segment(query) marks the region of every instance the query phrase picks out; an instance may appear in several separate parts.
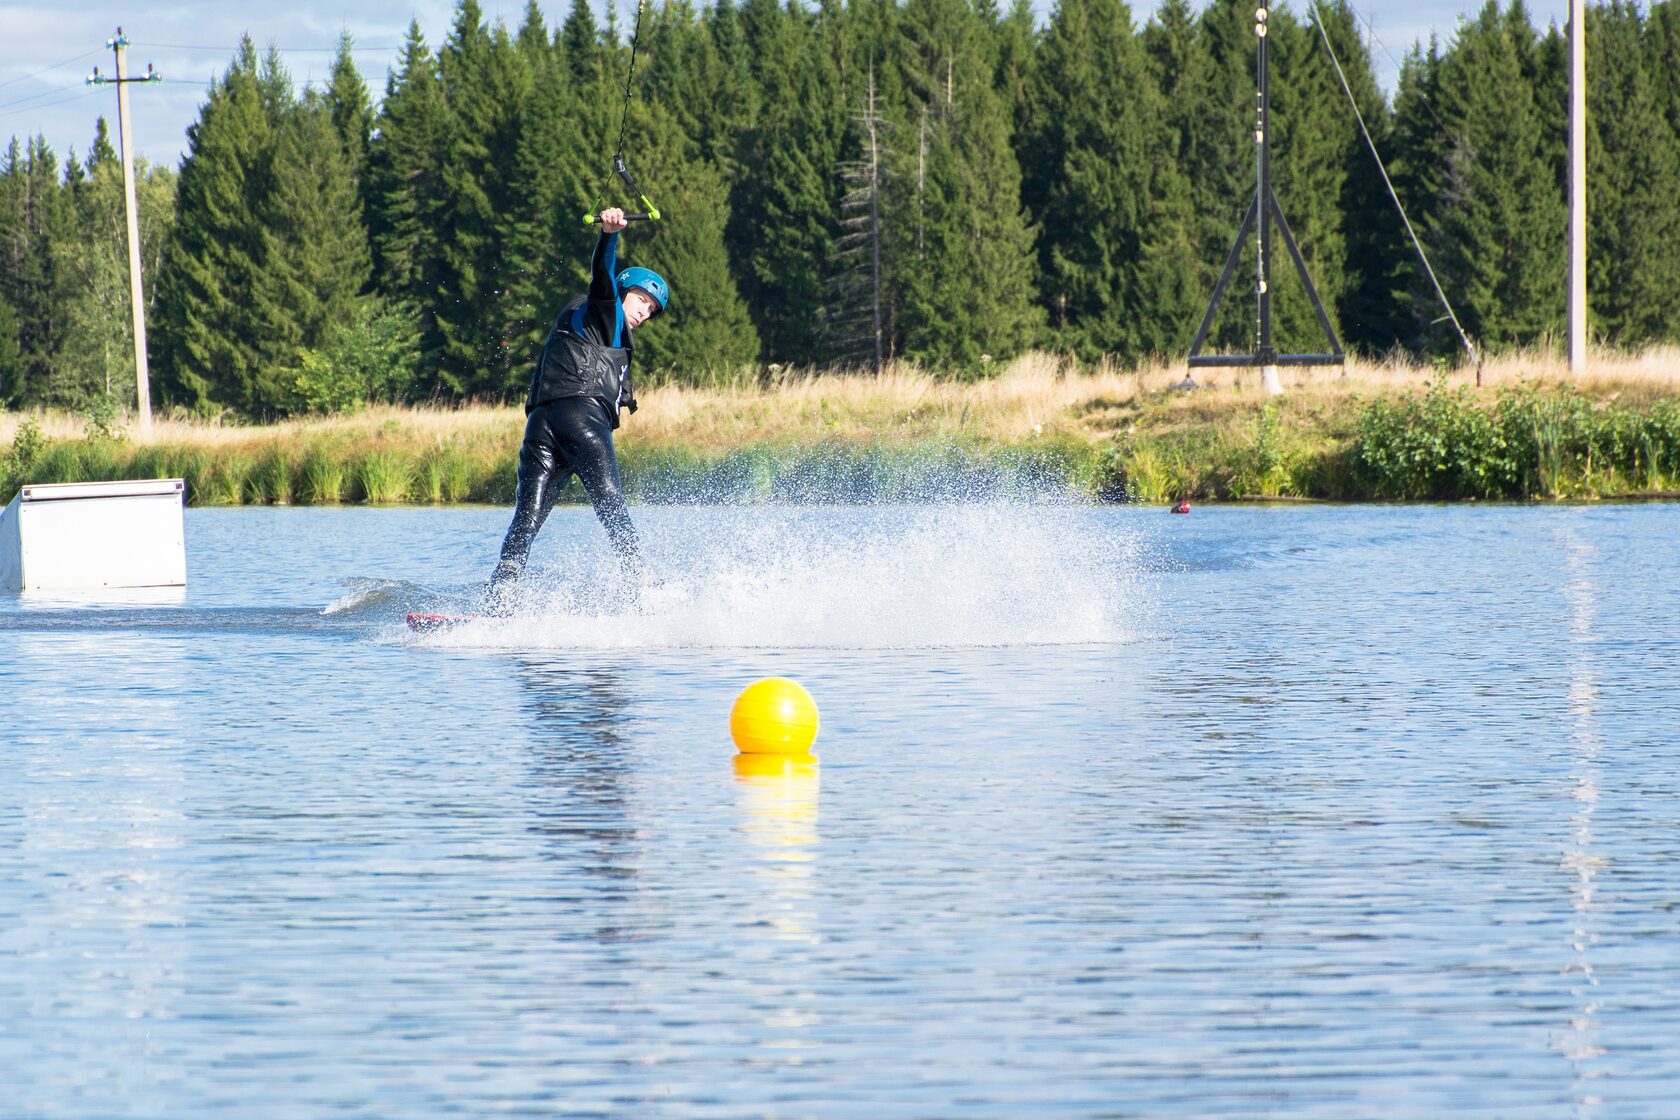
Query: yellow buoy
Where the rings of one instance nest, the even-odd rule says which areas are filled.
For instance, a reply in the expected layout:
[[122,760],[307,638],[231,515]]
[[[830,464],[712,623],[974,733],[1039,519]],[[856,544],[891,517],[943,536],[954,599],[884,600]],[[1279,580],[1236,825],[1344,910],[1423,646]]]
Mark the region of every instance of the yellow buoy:
[[819,719],[817,708],[810,694],[799,683],[783,678],[766,678],[749,686],[736,699],[730,715],[731,734],[739,750],[744,754],[807,755],[818,731]]

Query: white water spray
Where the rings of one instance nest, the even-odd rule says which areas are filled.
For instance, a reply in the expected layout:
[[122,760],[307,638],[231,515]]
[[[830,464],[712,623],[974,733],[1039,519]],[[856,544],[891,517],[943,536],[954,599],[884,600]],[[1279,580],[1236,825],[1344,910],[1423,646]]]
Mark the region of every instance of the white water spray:
[[882,649],[1122,642],[1147,626],[1139,579],[1147,546],[1140,524],[1126,514],[1071,505],[1002,503],[871,507],[694,507],[637,512],[649,561],[660,581],[637,594],[625,585],[615,563],[594,540],[550,541],[548,548],[568,558],[591,556],[582,566],[531,574],[520,588],[511,617],[471,622],[425,638],[426,644],[484,648],[602,648],[741,647]]

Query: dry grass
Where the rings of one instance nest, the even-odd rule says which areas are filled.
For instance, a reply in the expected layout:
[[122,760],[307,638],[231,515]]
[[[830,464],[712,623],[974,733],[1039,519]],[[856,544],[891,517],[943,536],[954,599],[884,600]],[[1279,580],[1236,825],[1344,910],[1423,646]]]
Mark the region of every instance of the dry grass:
[[[908,444],[935,438],[1003,444],[1045,435],[1097,439],[1132,424],[1146,401],[1162,402],[1170,416],[1202,422],[1228,413],[1243,417],[1263,403],[1257,370],[1208,368],[1193,373],[1200,392],[1163,398],[1163,392],[1187,376],[1182,362],[1158,362],[1128,371],[1104,365],[1084,370],[1057,356],[1035,351],[1011,361],[993,378],[971,383],[943,379],[903,362],[878,377],[863,373],[776,373],[767,385],[743,378],[740,384],[705,388],[668,384],[643,390],[640,410],[619,433],[626,447],[677,448],[712,454],[754,443],[801,447],[829,441]],[[380,406],[346,417],[302,418],[260,427],[160,416],[144,440],[128,424],[128,439],[144,444],[184,444],[228,451],[317,443],[475,448],[491,454],[516,445],[523,421],[518,407],[402,408]],[[1605,350],[1592,353],[1586,377],[1571,377],[1565,360],[1549,350],[1514,352],[1491,359],[1484,370],[1485,385],[1570,384],[1594,396],[1643,400],[1680,392],[1680,346],[1631,354]],[[1292,403],[1317,411],[1332,411],[1354,400],[1422,387],[1436,372],[1404,360],[1353,361],[1347,367],[1292,367],[1281,374]],[[48,439],[76,439],[86,434],[86,421],[71,412],[33,413]],[[9,444],[25,414],[0,413],[0,445]],[[1453,383],[1474,384],[1474,369],[1463,365],[1444,374]]]
[[[121,422],[127,438],[142,444],[187,444],[222,449],[259,445],[321,441],[378,442],[397,438],[442,443],[501,438],[509,424],[519,425],[518,409],[475,405],[456,408],[374,406],[350,416],[302,417],[263,426],[205,420],[184,416],[155,416],[150,435],[142,437],[128,417]],[[0,440],[9,443],[23,420],[32,416],[48,439],[78,439],[87,434],[87,421],[78,414],[56,410],[30,413],[0,412]]]
[[[626,440],[720,450],[746,442],[806,444],[826,439],[912,441],[935,437],[968,437],[1006,443],[1048,433],[1098,437],[1126,425],[1145,399],[1156,398],[1187,377],[1182,363],[1156,362],[1131,371],[1105,366],[1075,372],[1071,363],[1048,354],[1034,352],[1011,361],[995,378],[971,384],[940,379],[907,364],[896,365],[879,377],[866,374],[785,375],[769,388],[747,385],[722,388],[662,387],[643,393],[643,409],[626,428]],[[1631,355],[1608,350],[1592,354],[1587,378],[1571,378],[1566,360],[1542,351],[1512,353],[1489,362],[1483,370],[1484,385],[1573,384],[1592,395],[1671,395],[1680,389],[1680,346]],[[1436,375],[1433,368],[1402,360],[1375,362],[1355,360],[1346,367],[1302,367],[1283,370],[1283,382],[1290,395],[1329,410],[1354,399],[1420,388]],[[1205,420],[1225,412],[1247,414],[1264,401],[1256,369],[1203,369],[1193,375],[1200,392],[1172,398],[1172,409]],[[1467,366],[1446,371],[1449,382],[1474,385],[1475,370]]]

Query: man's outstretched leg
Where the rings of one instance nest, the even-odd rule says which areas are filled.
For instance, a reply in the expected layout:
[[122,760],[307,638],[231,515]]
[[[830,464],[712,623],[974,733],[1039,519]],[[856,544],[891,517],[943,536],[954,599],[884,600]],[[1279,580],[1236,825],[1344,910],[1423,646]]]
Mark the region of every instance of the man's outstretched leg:
[[499,560],[491,576],[490,591],[493,601],[503,597],[522,573],[535,538],[564,486],[565,478],[556,479],[556,460],[549,432],[536,413],[532,415],[520,453],[514,515],[502,546]]
[[645,581],[646,573],[637,533],[622,495],[620,475],[613,446],[610,422],[603,408],[597,408],[579,414],[576,423],[568,426],[564,447],[573,469],[578,475],[628,579],[638,587]]

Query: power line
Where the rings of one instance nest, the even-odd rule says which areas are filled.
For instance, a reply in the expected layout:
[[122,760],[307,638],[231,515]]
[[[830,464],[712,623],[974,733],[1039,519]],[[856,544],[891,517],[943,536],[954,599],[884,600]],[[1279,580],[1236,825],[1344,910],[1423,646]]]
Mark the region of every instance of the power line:
[[26,75],[0,82],[0,88],[37,77],[75,62],[94,54],[100,53],[99,49],[95,48]]
[[80,89],[58,101],[48,102],[44,104],[29,106],[22,109],[15,109],[5,112],[0,112],[0,119],[18,115],[28,112],[34,112],[56,107],[80,99],[85,95],[86,91]]
[[44,98],[51,97],[65,92],[69,90],[82,88],[84,83],[79,82],[74,85],[68,86],[59,86],[30,95],[8,102],[0,103],[0,110],[5,110]]
[[[1379,46],[1395,68],[1397,78],[1405,69],[1404,65],[1376,32],[1373,20],[1358,9],[1348,0],[1342,0],[1349,11],[1365,25],[1372,40]],[[1454,140],[1459,140],[1458,136],[1437,113],[1429,97],[1420,93],[1418,101],[1435,121],[1440,130]],[[1317,0],[1313,0],[1316,8]]]
[[[143,42],[135,41],[132,46],[157,49],[205,51],[221,53],[235,53],[241,48],[237,45],[233,46],[221,46]],[[339,47],[289,47],[273,46],[272,49],[280,53],[300,54],[305,53],[336,53]],[[351,50],[356,51],[393,51],[402,49],[402,45],[367,45],[353,44]]]

